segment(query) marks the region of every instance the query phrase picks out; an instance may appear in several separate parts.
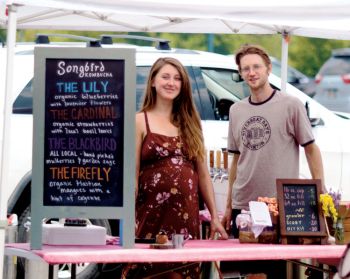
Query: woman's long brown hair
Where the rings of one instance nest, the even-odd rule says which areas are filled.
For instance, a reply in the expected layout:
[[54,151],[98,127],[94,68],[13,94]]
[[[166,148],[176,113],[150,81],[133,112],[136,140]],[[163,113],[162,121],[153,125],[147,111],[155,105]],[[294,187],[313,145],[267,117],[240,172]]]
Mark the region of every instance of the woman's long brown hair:
[[152,84],[155,77],[162,67],[168,64],[171,65],[177,69],[181,77],[181,87],[180,94],[174,99],[172,111],[171,121],[179,130],[180,136],[184,144],[187,148],[187,154],[190,160],[196,160],[198,159],[203,160],[205,156],[203,137],[200,118],[197,110],[194,104],[190,82],[188,74],[185,68],[177,59],[169,57],[164,57],[158,59],[153,65],[150,71],[145,92],[144,99],[141,111],[147,111],[154,107],[156,103],[157,94],[155,89]]

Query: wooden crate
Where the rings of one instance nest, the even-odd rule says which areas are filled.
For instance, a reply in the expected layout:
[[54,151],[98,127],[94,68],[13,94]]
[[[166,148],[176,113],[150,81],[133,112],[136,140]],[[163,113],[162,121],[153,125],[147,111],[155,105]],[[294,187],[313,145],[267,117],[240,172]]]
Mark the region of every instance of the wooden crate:
[[344,235],[344,242],[345,244],[350,243],[350,232],[345,232]]
[[350,243],[350,210],[347,210],[345,204],[341,204],[340,207],[339,211],[339,215],[342,217],[344,217],[343,223],[344,229],[344,242],[346,243]]

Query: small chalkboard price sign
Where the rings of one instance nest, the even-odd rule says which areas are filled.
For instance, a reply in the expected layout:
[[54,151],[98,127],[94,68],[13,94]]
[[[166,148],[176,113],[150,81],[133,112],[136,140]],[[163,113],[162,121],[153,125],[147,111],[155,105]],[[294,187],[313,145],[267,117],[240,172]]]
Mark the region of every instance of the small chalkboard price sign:
[[299,243],[303,244],[312,243],[318,243],[325,244],[327,235],[321,207],[319,202],[319,198],[321,191],[321,181],[317,179],[277,179],[277,193],[280,216],[280,230],[282,242],[283,244],[294,243]]

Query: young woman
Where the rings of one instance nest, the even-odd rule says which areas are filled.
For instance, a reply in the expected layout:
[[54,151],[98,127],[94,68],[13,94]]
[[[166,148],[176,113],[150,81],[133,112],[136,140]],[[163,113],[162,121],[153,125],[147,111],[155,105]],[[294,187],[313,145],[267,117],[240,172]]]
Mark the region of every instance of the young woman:
[[[212,183],[208,172],[200,118],[193,101],[189,77],[184,67],[178,60],[168,57],[157,59],[152,67],[149,76],[142,108],[136,115],[136,238],[154,238],[161,231],[165,232],[170,239],[173,233],[183,233],[189,235],[194,239],[200,239],[200,229],[198,195],[199,190],[211,215],[211,233],[209,237],[213,238],[216,232],[220,234],[220,238],[227,239],[228,237],[218,218],[216,210]],[[151,264],[132,266],[129,273],[133,273],[134,278],[145,277],[160,273],[159,278],[199,278],[199,263],[171,263]]]

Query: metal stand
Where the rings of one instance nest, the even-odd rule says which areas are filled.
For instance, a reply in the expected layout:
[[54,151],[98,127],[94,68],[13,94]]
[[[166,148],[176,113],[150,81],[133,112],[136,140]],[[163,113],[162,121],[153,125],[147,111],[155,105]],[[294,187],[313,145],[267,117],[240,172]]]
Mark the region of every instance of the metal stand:
[[[17,275],[17,257],[15,256],[6,256],[5,254],[4,259],[4,267],[3,278],[6,279],[15,279]],[[17,238],[18,232],[17,230],[18,226],[7,226],[5,230],[5,243],[10,243],[17,242]]]

